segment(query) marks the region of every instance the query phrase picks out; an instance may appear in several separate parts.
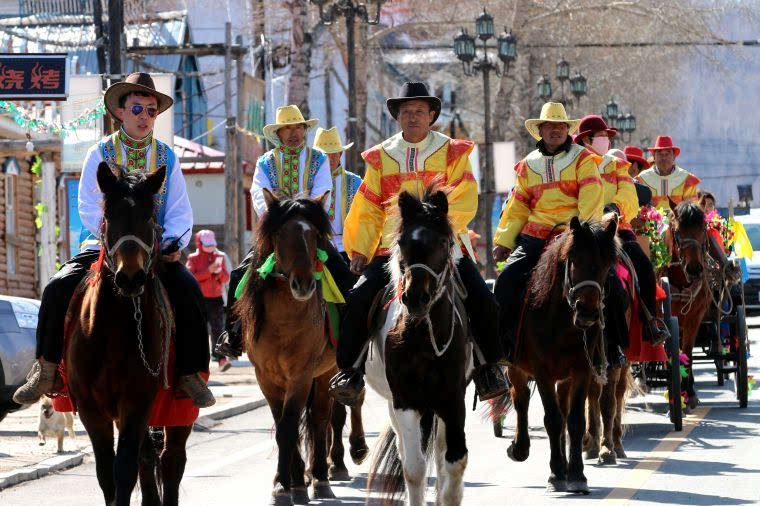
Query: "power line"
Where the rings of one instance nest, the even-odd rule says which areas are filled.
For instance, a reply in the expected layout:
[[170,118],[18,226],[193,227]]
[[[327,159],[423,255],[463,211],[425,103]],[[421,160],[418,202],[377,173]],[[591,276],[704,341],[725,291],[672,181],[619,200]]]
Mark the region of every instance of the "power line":
[[[706,46],[710,47],[721,46],[760,47],[760,39],[746,39],[744,40],[706,41],[640,41],[618,42],[592,42],[560,43],[552,44],[548,43],[536,44],[521,44],[521,47],[546,49],[553,48],[625,48],[648,47],[675,47]],[[453,50],[453,44],[427,44],[420,46],[414,46],[410,47],[402,44],[381,44],[382,50],[397,51],[420,51],[442,49]],[[498,50],[497,45],[488,45],[487,48],[493,50]]]

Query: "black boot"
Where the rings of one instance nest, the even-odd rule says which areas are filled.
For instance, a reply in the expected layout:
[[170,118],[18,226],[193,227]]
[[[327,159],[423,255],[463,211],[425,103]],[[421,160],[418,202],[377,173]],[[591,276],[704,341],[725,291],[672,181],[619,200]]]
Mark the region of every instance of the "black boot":
[[489,364],[478,367],[473,373],[472,379],[475,384],[477,394],[481,401],[492,399],[504,395],[508,392],[509,385],[500,366],[495,364]]
[[656,318],[652,317],[648,322],[645,322],[644,329],[644,338],[652,344],[652,346],[656,346],[664,342],[670,338],[670,333],[666,324],[661,318]]
[[242,354],[242,323],[238,320],[232,322],[224,332],[218,337],[215,348],[215,353],[226,356],[233,359],[239,358]]
[[339,402],[350,407],[356,405],[364,388],[363,371],[353,368],[341,369],[330,381],[329,390],[329,395]]

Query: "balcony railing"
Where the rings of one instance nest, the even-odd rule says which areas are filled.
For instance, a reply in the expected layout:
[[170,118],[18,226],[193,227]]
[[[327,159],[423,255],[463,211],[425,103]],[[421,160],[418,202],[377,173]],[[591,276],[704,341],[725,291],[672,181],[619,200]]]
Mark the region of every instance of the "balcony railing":
[[38,15],[76,15],[91,14],[93,10],[93,0],[19,0],[19,11],[21,16]]

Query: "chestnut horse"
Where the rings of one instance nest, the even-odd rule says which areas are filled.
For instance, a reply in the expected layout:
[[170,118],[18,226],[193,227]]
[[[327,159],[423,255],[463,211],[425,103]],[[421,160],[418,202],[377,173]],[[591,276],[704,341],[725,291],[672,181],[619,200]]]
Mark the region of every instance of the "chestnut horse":
[[[604,350],[601,326],[603,321],[602,308],[605,282],[619,255],[619,247],[615,237],[617,219],[605,217],[605,225],[581,221],[575,217],[570,220],[569,228],[549,242],[531,276],[513,364],[508,367],[511,399],[517,415],[517,425],[514,439],[507,451],[509,458],[522,462],[529,456],[528,410],[530,397],[529,380],[535,379],[544,408],[544,423],[551,446],[550,469],[547,492],[590,493],[583,470],[582,440],[586,427],[584,408],[590,381],[604,381]],[[569,457],[566,451],[566,430],[570,439]],[[602,375],[596,373],[597,365],[602,365]]]
[[[185,466],[185,445],[192,427],[167,427],[165,446],[160,458],[160,472],[154,474],[156,462],[154,446],[147,440],[148,425],[154,399],[161,385],[166,384],[169,344],[173,336],[173,314],[166,294],[155,272],[161,230],[154,218],[154,196],[161,190],[166,174],[165,166],[146,176],[139,173],[114,175],[106,163],[100,163],[97,173],[98,184],[104,195],[104,215],[102,264],[84,279],[69,309],[69,341],[65,354],[69,391],[92,443],[96,461],[96,474],[107,505],[127,506],[138,475],[138,459],[141,459],[140,473],[144,504],[163,504],[157,487],[162,481],[164,504],[177,504],[179,485]],[[114,455],[114,421],[119,429],[117,449]]]
[[670,205],[674,215],[669,228],[666,232],[665,241],[671,255],[671,261],[666,269],[670,285],[672,301],[672,314],[678,318],[680,335],[680,350],[690,359],[686,366],[688,373],[684,387],[688,395],[688,407],[693,409],[698,405],[698,399],[694,386],[694,379],[692,367],[692,353],[700,326],[712,300],[712,294],[707,272],[708,239],[704,212],[698,205],[689,201],[682,202],[675,206],[671,200]]
[[235,310],[242,322],[247,354],[253,364],[258,382],[271,410],[276,426],[275,436],[278,449],[278,462],[270,505],[308,504],[309,496],[306,488],[305,467],[299,448],[302,435],[306,437],[311,460],[308,472],[313,480],[314,499],[334,498],[329,482],[327,455],[332,402],[327,393],[330,378],[337,372],[335,349],[326,337],[326,306],[314,274],[320,271],[318,248],[325,248],[330,239],[331,224],[322,204],[329,198],[329,191],[313,200],[305,198],[290,199],[278,196],[264,189],[267,211],[258,224],[249,276],[241,296],[235,304]]

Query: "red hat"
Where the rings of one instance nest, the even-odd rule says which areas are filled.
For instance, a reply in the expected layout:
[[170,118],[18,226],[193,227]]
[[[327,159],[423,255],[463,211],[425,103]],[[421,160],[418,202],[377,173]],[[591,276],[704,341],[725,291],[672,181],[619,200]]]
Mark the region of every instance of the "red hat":
[[680,153],[680,149],[678,146],[674,146],[671,136],[662,135],[657,137],[656,142],[654,147],[649,147],[648,150],[653,153],[657,150],[670,149],[674,151],[675,156],[678,156]]
[[617,134],[617,129],[608,127],[602,117],[598,115],[588,115],[582,118],[578,128],[578,133],[576,134],[574,142],[578,144],[582,144],[582,139],[586,136],[599,131],[607,131],[609,138],[613,138]]
[[626,156],[628,161],[633,162],[637,162],[645,169],[649,168],[650,164],[643,156],[644,153],[642,149],[637,146],[625,146],[623,151]]

